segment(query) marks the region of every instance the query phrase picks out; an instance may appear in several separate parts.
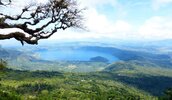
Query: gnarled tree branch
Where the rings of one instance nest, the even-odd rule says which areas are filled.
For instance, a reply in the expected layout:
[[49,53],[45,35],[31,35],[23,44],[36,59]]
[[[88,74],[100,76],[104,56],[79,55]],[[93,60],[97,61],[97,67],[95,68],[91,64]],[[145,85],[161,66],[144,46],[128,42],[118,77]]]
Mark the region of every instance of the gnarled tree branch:
[[24,45],[24,41],[25,42],[29,44],[37,44],[37,43],[39,39],[38,38],[34,39],[32,39],[32,36],[28,37],[26,37],[24,33],[18,32],[11,32],[13,33],[5,34],[0,34],[0,40],[9,39],[14,38],[22,43],[22,45]]
[[[74,27],[82,27],[82,17],[81,12],[82,14],[82,9],[78,9],[78,8],[77,4],[75,0],[48,0],[50,1],[45,4],[39,5],[34,4],[27,6],[26,7],[22,9],[21,13],[15,16],[6,15],[2,13],[0,13],[0,16],[2,16],[0,19],[0,28],[18,28],[22,30],[27,34],[31,36],[30,37],[26,37],[24,33],[19,32],[15,32],[11,33],[5,35],[0,33],[0,40],[5,39],[15,38],[17,40],[21,41],[22,45],[24,45],[24,42],[30,44],[38,44],[38,40],[42,39],[46,39],[53,35],[54,34],[59,30],[61,29],[64,30],[67,28]],[[10,22],[9,20],[17,22],[14,24],[8,22]],[[10,3],[12,2],[9,0],[9,4]],[[5,5],[4,3],[1,5]],[[53,27],[52,25],[53,23]]]

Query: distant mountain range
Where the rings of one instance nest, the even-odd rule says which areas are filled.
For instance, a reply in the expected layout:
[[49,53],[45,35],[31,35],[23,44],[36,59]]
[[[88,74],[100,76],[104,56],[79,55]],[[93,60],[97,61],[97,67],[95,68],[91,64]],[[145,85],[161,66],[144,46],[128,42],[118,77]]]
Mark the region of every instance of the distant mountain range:
[[[56,65],[60,64],[60,62],[67,62],[62,66],[65,66],[65,64],[70,65],[66,63],[69,62],[80,62],[78,63],[84,62],[81,64],[86,64],[85,61],[89,63],[89,60],[77,59],[76,57],[87,57],[88,55],[88,59],[89,59],[95,62],[101,62],[95,57],[97,57],[101,58],[103,64],[103,65],[107,64],[107,61],[105,63],[105,60],[114,60],[114,62],[121,61],[129,61],[134,63],[138,65],[145,66],[161,67],[168,68],[172,68],[172,55],[167,53],[159,53],[157,52],[155,53],[151,51],[150,52],[146,51],[141,51],[140,49],[136,50],[137,49],[133,50],[125,48],[115,47],[110,46],[104,47],[106,46],[104,44],[100,44],[96,46],[92,46],[92,44],[90,43],[77,43],[79,44],[73,43],[68,43],[64,44],[60,44],[62,45],[57,44],[51,45],[30,47],[28,46],[22,47],[4,48],[0,47],[0,58],[6,59],[9,63],[9,65],[14,66],[18,66],[15,68],[20,69],[25,69],[30,70],[30,69],[34,70],[35,63],[39,67],[40,65],[39,70],[47,70],[47,68],[44,68],[47,66],[52,66],[52,68],[50,69],[57,68],[56,70],[59,70]],[[58,60],[47,60],[46,58],[59,57],[57,56],[63,56]],[[104,69],[106,66],[100,66],[101,68],[96,67],[95,71],[97,70]],[[76,67],[74,68],[79,68],[78,70],[82,69],[81,65],[80,67]],[[114,57],[119,60],[115,60],[113,57]],[[43,65],[47,65],[44,67],[41,68],[41,66],[45,66]],[[67,57],[70,57],[69,61]],[[73,65],[77,66],[77,63]],[[66,70],[63,67],[62,70]],[[49,52],[49,51],[53,51],[53,55],[52,52]],[[65,53],[66,59],[64,56]],[[52,56],[53,57],[48,57],[48,56]],[[93,58],[96,58],[96,59],[93,60]],[[38,70],[36,67],[35,70]],[[104,45],[104,46],[100,46],[103,45]],[[80,51],[75,51],[78,50]],[[70,56],[75,56],[73,57]]]

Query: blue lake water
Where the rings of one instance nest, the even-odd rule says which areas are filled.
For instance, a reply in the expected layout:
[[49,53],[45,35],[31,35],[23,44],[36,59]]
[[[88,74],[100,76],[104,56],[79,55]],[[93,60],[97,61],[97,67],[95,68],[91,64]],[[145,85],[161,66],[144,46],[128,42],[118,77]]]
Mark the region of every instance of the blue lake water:
[[37,51],[38,55],[39,53],[40,58],[44,59],[45,60],[51,60],[49,61],[53,60],[52,61],[56,60],[65,61],[89,61],[90,59],[91,58],[99,56],[103,57],[109,60],[109,62],[113,62],[119,60],[118,58],[112,55],[106,53],[94,51],[86,50],[81,50],[75,49],[71,50],[67,49],[60,49],[56,50],[49,50]]

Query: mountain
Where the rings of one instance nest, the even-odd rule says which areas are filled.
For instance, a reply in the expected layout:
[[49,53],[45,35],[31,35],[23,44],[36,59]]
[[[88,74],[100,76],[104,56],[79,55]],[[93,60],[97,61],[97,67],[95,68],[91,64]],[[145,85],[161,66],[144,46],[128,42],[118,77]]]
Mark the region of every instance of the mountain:
[[90,58],[90,61],[97,62],[109,62],[109,60],[107,58],[99,56],[94,57]]
[[131,50],[120,49],[112,47],[102,47],[92,46],[88,46],[86,47],[82,47],[82,49],[87,50],[97,51],[106,53],[112,55],[116,57],[120,60],[125,61],[137,61],[139,65],[140,64],[149,64],[159,66],[161,67],[172,68],[171,66],[172,64],[171,60],[172,60],[170,55],[166,54],[160,54],[148,52]]
[[0,58],[4,58],[9,57],[9,53],[4,49],[0,47]]
[[147,43],[145,43],[145,45],[150,46],[163,47],[172,47],[171,43],[172,45],[172,39],[166,39],[164,40],[154,41]]

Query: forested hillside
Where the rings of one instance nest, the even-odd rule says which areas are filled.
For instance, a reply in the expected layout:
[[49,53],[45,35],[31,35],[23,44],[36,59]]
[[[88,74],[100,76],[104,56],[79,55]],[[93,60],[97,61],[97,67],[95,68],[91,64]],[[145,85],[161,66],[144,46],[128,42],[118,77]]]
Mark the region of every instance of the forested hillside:
[[42,100],[57,100],[55,99],[62,100],[74,100],[78,99],[99,100],[113,99],[126,100],[141,100],[139,99],[146,100],[151,100],[156,99],[158,98],[150,95],[150,94],[143,91],[127,85],[119,81],[115,81],[107,78],[107,79],[92,76],[91,77],[89,73],[81,74],[83,73],[70,73],[48,72],[40,71],[34,72],[22,71],[18,71],[6,69],[3,74],[1,71],[1,76],[0,95],[1,95],[0,99],[2,100],[7,99],[7,100],[26,99],[33,100],[37,99]]

